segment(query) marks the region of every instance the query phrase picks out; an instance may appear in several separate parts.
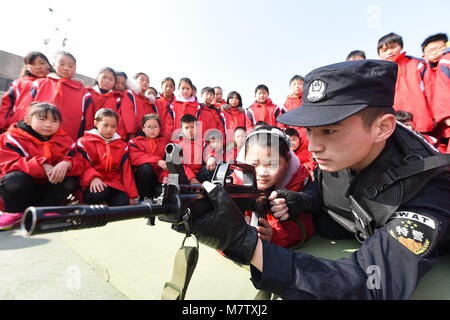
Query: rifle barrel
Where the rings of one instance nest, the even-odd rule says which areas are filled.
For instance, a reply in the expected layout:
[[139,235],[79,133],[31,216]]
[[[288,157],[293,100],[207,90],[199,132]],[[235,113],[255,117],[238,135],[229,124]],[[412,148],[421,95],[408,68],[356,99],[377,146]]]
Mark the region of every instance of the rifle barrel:
[[139,218],[147,218],[170,214],[172,211],[172,205],[168,204],[156,205],[148,203],[138,205],[110,207],[102,205],[54,207],[30,207],[25,210],[22,220],[22,228],[28,236],[45,233],[65,231],[66,230],[76,230],[90,228],[101,227],[110,222]]

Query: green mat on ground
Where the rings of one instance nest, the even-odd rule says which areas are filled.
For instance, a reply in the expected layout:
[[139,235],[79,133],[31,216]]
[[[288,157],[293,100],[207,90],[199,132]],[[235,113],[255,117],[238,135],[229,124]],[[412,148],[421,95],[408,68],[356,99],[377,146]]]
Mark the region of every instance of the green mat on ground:
[[[174,257],[183,240],[183,235],[176,233],[171,229],[169,224],[156,221],[156,226],[148,226],[145,219],[134,220],[112,223],[102,228],[66,232],[64,238],[66,242],[108,281],[124,294],[131,299],[160,299],[164,284],[171,279]],[[249,271],[237,265],[210,248],[200,245],[200,252],[197,267],[190,282],[186,296],[187,300],[205,299],[203,300],[253,299],[258,292],[251,284]],[[422,280],[413,298],[418,299],[450,299],[450,256],[445,256]],[[349,256],[360,244],[355,240],[332,241],[316,236],[305,244],[301,251],[313,255],[331,259],[337,259]]]

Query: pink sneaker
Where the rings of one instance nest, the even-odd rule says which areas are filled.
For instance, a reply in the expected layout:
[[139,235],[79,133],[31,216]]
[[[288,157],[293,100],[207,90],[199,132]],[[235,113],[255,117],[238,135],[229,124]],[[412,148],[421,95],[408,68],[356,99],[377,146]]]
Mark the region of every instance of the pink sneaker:
[[4,213],[0,215],[0,231],[3,231],[12,229],[18,226],[20,226],[21,223],[21,219],[23,215],[22,213]]

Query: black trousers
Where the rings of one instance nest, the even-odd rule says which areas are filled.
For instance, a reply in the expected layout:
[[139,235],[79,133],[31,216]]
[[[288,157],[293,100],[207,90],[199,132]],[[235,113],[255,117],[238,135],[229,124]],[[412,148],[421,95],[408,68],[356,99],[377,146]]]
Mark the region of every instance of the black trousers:
[[91,192],[88,187],[83,193],[83,201],[87,204],[100,204],[105,203],[109,206],[120,206],[129,205],[129,199],[128,194],[122,191],[108,186],[102,191],[97,193]]
[[50,206],[67,205],[67,197],[77,189],[79,184],[77,177],[70,177],[66,176],[62,182],[57,184],[48,183],[42,184],[36,184],[31,176],[21,171],[13,171],[3,176],[0,180],[0,193],[4,201],[5,211],[10,213],[23,212],[28,206]]
[[142,200],[145,198],[150,198],[155,197],[160,195],[162,191],[161,185],[158,181],[158,175],[154,172],[153,168],[150,164],[146,163],[141,165],[137,167],[135,174],[135,180],[138,191],[139,192],[140,200]]

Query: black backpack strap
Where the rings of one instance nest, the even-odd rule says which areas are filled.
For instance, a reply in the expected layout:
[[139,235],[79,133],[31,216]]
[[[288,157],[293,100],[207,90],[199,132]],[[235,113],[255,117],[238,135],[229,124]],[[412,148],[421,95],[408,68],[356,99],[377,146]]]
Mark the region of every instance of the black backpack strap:
[[384,172],[380,178],[377,188],[378,191],[381,191],[387,188],[399,180],[405,179],[414,175],[434,169],[441,167],[450,165],[450,154],[438,154],[430,157],[424,158],[418,155],[409,155],[403,160],[408,161],[408,158],[416,157],[418,160],[410,162],[406,165],[395,168],[391,168]]

